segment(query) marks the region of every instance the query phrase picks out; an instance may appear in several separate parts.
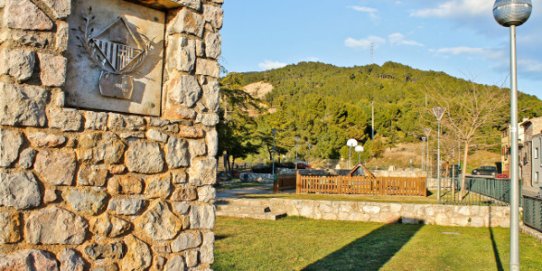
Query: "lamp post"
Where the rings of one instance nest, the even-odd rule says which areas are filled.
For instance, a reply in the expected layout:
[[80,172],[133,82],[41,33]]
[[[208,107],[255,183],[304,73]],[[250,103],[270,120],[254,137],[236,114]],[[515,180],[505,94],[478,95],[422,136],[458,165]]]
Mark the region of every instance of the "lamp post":
[[[426,136],[422,136],[422,148],[421,163],[422,173],[425,170],[426,164],[427,163],[424,158],[426,152],[425,149],[425,142],[427,141],[427,137]],[[425,160],[425,164],[424,162]]]
[[[272,173],[274,179],[275,177],[275,162],[273,152],[277,151],[276,150],[276,134],[277,130],[273,128],[272,130],[273,142],[273,146],[271,154],[272,158]],[[280,161],[280,156],[279,159]]]
[[349,149],[348,166],[348,168],[351,168],[351,148],[357,146],[358,144],[357,140],[352,138],[347,141],[347,145]]
[[510,271],[518,271],[520,268],[519,255],[519,188],[518,165],[518,149],[517,104],[517,78],[516,43],[516,27],[521,25],[529,19],[532,9],[532,4],[531,0],[496,0],[493,9],[494,19],[503,26],[510,28],[510,47],[511,99],[510,114],[511,136],[511,168],[510,173],[511,177],[510,232]]
[[437,194],[437,200],[440,201],[441,195],[441,169],[440,148],[440,124],[445,111],[445,109],[441,107],[435,107],[432,109],[433,113],[437,119],[438,126],[437,131],[437,183],[438,187]]
[[361,145],[357,145],[355,148],[355,152],[359,153],[358,154],[358,165],[361,161],[360,160],[360,156],[361,152],[365,151],[364,150],[364,147]]
[[298,143],[300,139],[299,135],[294,137],[295,143],[295,161],[294,159],[295,167],[296,172],[297,170],[297,166],[298,156],[297,149]]
[[[428,173],[430,172],[430,168],[429,151],[429,137],[431,133],[431,128],[424,128],[424,133],[426,137],[426,173]],[[429,176],[429,174],[426,175]]]

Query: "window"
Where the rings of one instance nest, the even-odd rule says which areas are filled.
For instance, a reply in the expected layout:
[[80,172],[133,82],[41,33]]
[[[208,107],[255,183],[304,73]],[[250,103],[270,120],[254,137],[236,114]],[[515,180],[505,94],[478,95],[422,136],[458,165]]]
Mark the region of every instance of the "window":
[[539,171],[535,172],[534,181],[533,179],[534,183],[538,183],[539,181],[539,172],[537,172]]
[[536,147],[534,153],[533,152],[534,158],[534,159],[538,159],[539,157],[539,149],[540,148]]

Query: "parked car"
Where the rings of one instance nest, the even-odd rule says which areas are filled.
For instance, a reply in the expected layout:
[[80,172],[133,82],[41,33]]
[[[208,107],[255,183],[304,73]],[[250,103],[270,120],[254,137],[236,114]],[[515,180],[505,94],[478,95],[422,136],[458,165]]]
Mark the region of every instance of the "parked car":
[[482,175],[495,176],[497,173],[497,167],[493,166],[481,166],[481,167],[474,169],[472,172],[473,175]]

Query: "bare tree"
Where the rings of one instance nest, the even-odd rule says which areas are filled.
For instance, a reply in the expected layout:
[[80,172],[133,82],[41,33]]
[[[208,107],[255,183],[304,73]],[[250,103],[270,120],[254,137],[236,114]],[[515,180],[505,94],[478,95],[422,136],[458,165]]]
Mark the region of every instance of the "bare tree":
[[507,99],[504,91],[495,87],[480,86],[470,82],[464,84],[462,88],[453,93],[439,93],[433,90],[431,95],[435,103],[446,108],[445,118],[443,119],[442,124],[448,131],[454,133],[454,137],[461,143],[463,153],[462,158],[463,162],[461,186],[461,199],[466,195],[466,185],[465,176],[467,173],[467,168],[470,149],[474,143],[480,143],[484,144],[488,141],[482,139],[481,129],[496,129],[503,125],[503,117]]

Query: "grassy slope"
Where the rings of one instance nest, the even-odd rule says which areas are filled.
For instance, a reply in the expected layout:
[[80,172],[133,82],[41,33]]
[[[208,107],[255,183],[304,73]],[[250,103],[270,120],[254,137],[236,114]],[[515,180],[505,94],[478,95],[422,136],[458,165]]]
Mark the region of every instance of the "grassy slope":
[[[322,221],[299,218],[288,218],[277,221],[265,221],[245,219],[238,219],[219,217],[215,228],[216,238],[216,256],[213,270],[271,270],[275,271],[284,270],[499,270],[499,266],[508,271],[508,229],[467,228],[434,226],[366,223],[337,221]],[[521,235],[521,258],[522,270],[539,270],[542,263],[542,244],[532,237]]]

